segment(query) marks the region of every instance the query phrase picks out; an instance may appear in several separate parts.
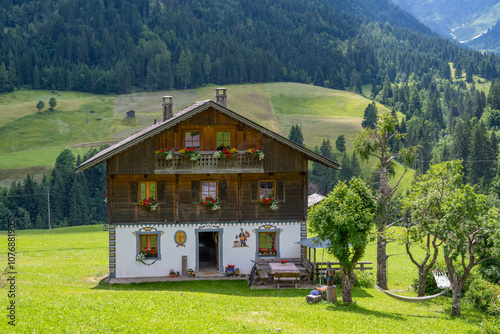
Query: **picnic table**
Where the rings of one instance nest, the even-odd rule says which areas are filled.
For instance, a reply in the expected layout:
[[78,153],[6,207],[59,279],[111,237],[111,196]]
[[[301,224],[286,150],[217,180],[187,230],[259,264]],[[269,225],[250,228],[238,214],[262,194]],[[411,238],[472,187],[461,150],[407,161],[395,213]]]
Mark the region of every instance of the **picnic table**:
[[269,266],[271,270],[271,274],[273,275],[276,273],[296,273],[296,272],[300,273],[299,269],[298,269],[294,263],[285,263],[284,265],[280,263],[269,263]]
[[279,289],[280,282],[284,282],[284,281],[293,283],[297,289],[297,284],[300,283],[300,279],[301,275],[300,271],[294,263],[287,263],[283,264],[279,263],[268,263],[271,270],[271,273],[274,277],[274,281]]

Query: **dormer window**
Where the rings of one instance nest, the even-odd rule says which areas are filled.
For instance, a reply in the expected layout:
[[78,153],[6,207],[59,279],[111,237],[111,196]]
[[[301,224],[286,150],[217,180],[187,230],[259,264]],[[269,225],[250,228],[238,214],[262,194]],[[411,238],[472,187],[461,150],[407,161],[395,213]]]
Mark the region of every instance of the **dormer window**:
[[192,148],[196,150],[200,150],[201,144],[200,146],[201,137],[201,133],[198,131],[186,131],[184,136],[185,140],[185,145],[183,145],[187,148]]

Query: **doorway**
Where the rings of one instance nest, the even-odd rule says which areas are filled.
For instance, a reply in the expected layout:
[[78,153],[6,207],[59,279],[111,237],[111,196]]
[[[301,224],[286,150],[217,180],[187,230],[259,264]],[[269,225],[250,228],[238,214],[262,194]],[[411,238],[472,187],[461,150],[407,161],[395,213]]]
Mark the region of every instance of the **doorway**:
[[212,271],[219,272],[220,266],[219,260],[220,254],[220,235],[218,231],[199,231],[198,234],[198,271],[208,272]]

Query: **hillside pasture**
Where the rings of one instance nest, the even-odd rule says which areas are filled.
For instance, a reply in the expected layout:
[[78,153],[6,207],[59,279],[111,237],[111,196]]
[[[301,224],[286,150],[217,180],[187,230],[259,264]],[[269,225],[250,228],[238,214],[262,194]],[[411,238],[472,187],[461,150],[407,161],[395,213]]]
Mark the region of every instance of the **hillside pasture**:
[[[347,306],[322,302],[312,305],[305,303],[305,297],[310,291],[301,289],[267,290],[250,290],[246,281],[196,281],[109,285],[101,281],[107,275],[108,247],[108,233],[102,231],[101,226],[94,225],[44,230],[27,230],[17,232],[17,262],[16,327],[12,328],[5,319],[0,322],[0,331],[6,333],[70,333],[105,333],[114,332],[137,333],[194,332],[261,333],[265,332],[298,333],[321,333],[344,332],[369,333],[461,333],[479,331],[485,316],[464,305],[461,319],[453,319],[449,317],[451,302],[450,298],[442,297],[429,302],[415,304],[403,303],[390,298],[372,288],[354,287],[353,292],[354,305]],[[389,283],[391,289],[405,290],[398,294],[415,295],[407,290],[416,273],[405,254],[389,258]],[[370,245],[364,260],[375,260],[375,245]],[[396,243],[390,243],[388,249],[390,253],[402,253],[402,247]],[[7,294],[3,293],[0,300],[3,306],[7,304]],[[324,260],[332,258],[325,254]]]

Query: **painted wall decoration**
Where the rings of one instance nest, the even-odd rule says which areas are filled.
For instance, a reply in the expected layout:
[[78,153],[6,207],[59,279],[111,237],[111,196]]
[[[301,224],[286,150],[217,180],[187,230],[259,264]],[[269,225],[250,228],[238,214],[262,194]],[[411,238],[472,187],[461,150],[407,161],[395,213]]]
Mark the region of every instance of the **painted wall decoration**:
[[236,235],[236,241],[234,241],[234,243],[233,248],[240,247],[248,247],[247,242],[248,238],[250,237],[250,233],[242,228],[240,228],[240,233]]
[[176,247],[186,247],[185,243],[187,238],[186,232],[181,230],[179,230],[175,232],[174,236],[174,240],[177,245]]

